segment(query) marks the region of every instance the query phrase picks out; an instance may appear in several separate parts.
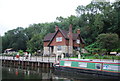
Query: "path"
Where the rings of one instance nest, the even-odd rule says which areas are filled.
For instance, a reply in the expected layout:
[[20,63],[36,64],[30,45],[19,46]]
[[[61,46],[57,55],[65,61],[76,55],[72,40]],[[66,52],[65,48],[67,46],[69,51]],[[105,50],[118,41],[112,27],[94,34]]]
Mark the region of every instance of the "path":
[[[19,59],[15,57],[15,59],[13,59],[13,57],[4,56],[0,56],[0,60],[1,59],[5,60],[3,59],[10,60],[17,60],[24,61],[28,61],[41,62],[50,62],[54,63],[58,62],[55,57],[43,57],[39,56],[35,57],[31,57],[30,59],[25,59],[24,57],[20,57]],[[83,59],[86,60],[98,61],[109,62],[113,62],[120,63],[120,60],[116,60],[108,59]],[[78,60],[80,59],[74,58],[69,58],[70,59],[74,60]],[[68,59],[68,58],[64,58],[64,59]]]

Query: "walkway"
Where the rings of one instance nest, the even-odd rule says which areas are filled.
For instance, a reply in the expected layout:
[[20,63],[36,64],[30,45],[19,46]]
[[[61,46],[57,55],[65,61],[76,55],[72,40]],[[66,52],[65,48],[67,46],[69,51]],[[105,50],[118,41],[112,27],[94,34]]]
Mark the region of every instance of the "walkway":
[[[59,63],[58,62],[55,57],[46,57],[36,56],[38,57],[34,56],[36,57],[32,57],[29,59],[25,59],[25,57],[16,58],[15,56],[15,59],[12,58],[14,57],[2,56],[4,57],[0,56],[1,61],[2,59],[5,60],[3,59],[9,60],[15,60],[26,61],[39,62],[48,62],[57,63],[55,62]],[[120,60],[104,59],[84,59],[85,60],[99,61],[108,62],[113,62],[120,63]],[[79,60],[81,59],[73,58],[69,58],[69,60],[71,59],[74,60]],[[64,59],[68,59],[68,58],[64,58]],[[83,60],[83,59],[82,59],[82,60]]]
[[2,59],[5,60],[3,59],[8,60],[15,60],[26,61],[39,62],[50,62],[54,63],[57,62],[55,58],[56,57],[39,57],[41,56],[33,57],[29,58],[31,59],[27,59],[24,57],[16,58],[15,56],[15,58],[8,56],[0,56],[1,61]]

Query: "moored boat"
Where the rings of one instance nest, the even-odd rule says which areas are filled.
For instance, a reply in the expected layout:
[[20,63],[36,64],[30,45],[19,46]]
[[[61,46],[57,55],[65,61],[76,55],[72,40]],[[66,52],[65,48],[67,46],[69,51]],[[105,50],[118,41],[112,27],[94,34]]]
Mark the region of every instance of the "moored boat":
[[120,76],[120,63],[110,62],[97,61],[87,60],[82,59],[80,60],[72,60],[68,59],[70,60],[64,59],[63,59],[59,61],[59,64],[56,64],[54,65],[55,69],[63,71],[67,71],[77,73],[87,73],[94,74],[107,75],[116,76]]

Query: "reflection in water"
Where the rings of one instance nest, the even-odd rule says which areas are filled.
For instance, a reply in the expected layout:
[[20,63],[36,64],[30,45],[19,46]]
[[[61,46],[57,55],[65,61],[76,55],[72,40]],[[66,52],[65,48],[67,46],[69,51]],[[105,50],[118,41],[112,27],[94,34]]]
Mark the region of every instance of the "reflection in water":
[[114,80],[118,81],[120,79],[118,77],[108,76],[99,75],[93,74],[82,73],[76,74],[78,73],[73,73],[66,71],[68,72],[62,71],[60,71],[56,70],[55,72],[54,70],[54,75],[58,76],[59,78],[62,77],[60,78],[65,78],[75,81],[92,81],[90,80],[95,81],[100,81],[98,80],[107,81],[112,81],[110,80],[116,81]]
[[52,71],[50,69],[38,68],[32,68],[28,67],[24,69],[22,68],[17,68],[7,67],[3,67],[2,70],[2,78],[5,79],[50,79],[52,76]]
[[56,70],[49,69],[43,68],[35,68],[27,67],[23,69],[22,67],[15,68],[11,67],[3,67],[2,70],[2,78],[5,79],[48,79],[50,81],[55,81],[53,80],[62,81],[90,81],[92,79],[94,81],[98,81],[98,79],[102,79],[103,80],[104,78],[104,81],[110,81],[107,79],[111,79],[111,77],[100,76],[96,75],[86,74],[82,74],[84,73],[79,74],[73,73],[63,72]]

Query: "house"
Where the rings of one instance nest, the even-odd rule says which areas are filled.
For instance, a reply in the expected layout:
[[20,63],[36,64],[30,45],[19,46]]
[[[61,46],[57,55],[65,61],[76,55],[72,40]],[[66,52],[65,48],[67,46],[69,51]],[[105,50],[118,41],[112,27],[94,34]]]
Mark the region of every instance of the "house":
[[84,41],[81,36],[80,33],[80,29],[77,30],[77,33],[72,33],[72,25],[69,26],[69,31],[61,30],[57,25],[55,28],[55,32],[54,33],[50,33],[45,36],[44,39],[44,53],[42,54],[46,55],[53,54],[58,54],[59,55],[63,53],[67,53],[71,55],[72,53],[73,55],[73,50],[76,49],[74,50],[78,50],[81,48],[79,47],[84,47]]

